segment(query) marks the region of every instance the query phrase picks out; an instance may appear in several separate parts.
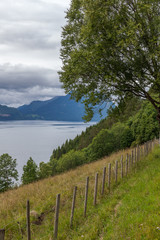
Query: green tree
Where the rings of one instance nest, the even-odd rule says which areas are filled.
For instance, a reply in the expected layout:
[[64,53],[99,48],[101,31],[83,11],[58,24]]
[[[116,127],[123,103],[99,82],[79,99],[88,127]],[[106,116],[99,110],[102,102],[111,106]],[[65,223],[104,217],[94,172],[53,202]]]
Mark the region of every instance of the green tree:
[[17,163],[16,164],[16,159],[14,159],[10,156],[8,154],[4,154],[0,156],[0,192],[3,192],[13,187],[15,180],[18,180],[18,173],[16,169]]
[[130,128],[135,139],[135,142],[132,144],[140,144],[155,138],[155,135],[157,138],[159,134],[158,133],[159,128],[158,123],[159,122],[155,121],[156,117],[156,111],[151,104],[151,103],[144,102],[141,108],[137,114],[129,119],[128,123],[130,126]]
[[62,156],[57,162],[57,164],[56,169],[58,173],[63,172],[76,167],[80,165],[81,165],[86,162],[86,160],[85,153],[82,151],[76,151],[72,150]]
[[61,53],[61,58],[63,63],[62,70],[59,72],[61,81],[67,93],[70,92],[72,97],[78,101],[82,100],[85,104],[88,120],[93,117],[94,108],[101,102],[112,100],[117,102],[127,94],[130,93],[141,98],[146,99],[151,102],[157,112],[160,123],[160,35],[160,2],[155,0],[144,0],[140,1],[130,0],[124,0],[120,1],[116,0],[90,0],[86,1],[80,0],[72,0],[70,7],[66,15],[67,23],[62,32]]
[[45,163],[44,162],[40,162],[38,172],[38,178],[41,179],[51,176],[55,175],[57,173],[56,169],[57,163],[57,159],[51,158],[49,162]]
[[84,150],[88,162],[90,162],[101,158],[110,154],[115,151],[117,151],[121,149],[124,149],[131,146],[131,144],[134,139],[132,135],[132,133],[130,129],[127,125],[128,124],[119,123],[115,123],[110,130],[106,129],[102,129],[93,140],[91,144],[86,148]]
[[26,165],[24,165],[23,169],[23,173],[21,179],[23,184],[27,184],[35,181],[38,179],[38,168],[36,164],[32,158],[30,156],[29,160],[28,160]]

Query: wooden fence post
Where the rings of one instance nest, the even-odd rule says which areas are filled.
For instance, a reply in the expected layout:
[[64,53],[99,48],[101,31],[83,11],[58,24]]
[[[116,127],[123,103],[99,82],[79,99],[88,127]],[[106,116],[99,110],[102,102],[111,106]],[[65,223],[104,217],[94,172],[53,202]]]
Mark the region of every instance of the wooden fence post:
[[111,163],[109,163],[108,166],[108,187],[110,193],[111,181]]
[[88,194],[89,182],[89,177],[87,177],[86,182],[85,192],[85,196],[84,209],[84,217],[86,217],[87,207]]
[[94,196],[94,207],[96,205],[97,195],[98,181],[98,173],[96,173],[95,178],[95,183]]
[[128,158],[128,173],[130,171],[131,165],[131,158],[129,153]]
[[143,158],[144,154],[144,148],[142,144],[141,149],[141,155]]
[[137,161],[136,156],[136,148],[135,146],[134,153],[134,164],[136,164],[136,159]]
[[146,156],[147,155],[146,144],[145,142],[144,147],[144,156]]
[[118,177],[118,161],[116,161],[115,164],[115,183],[117,183]]
[[137,163],[139,160],[139,146],[137,144]]
[[133,162],[134,154],[132,149],[131,158],[131,160],[132,164],[131,162],[133,168]]
[[27,240],[31,240],[31,236],[30,223],[30,203],[28,199],[27,202]]
[[72,205],[71,212],[70,225],[71,228],[73,224],[73,218],[74,214],[75,204],[76,198],[77,186],[74,187],[73,196]]
[[123,178],[123,154],[121,157],[121,178]]
[[154,139],[154,143],[153,147],[155,147],[156,141],[156,136]]
[[125,173],[126,177],[128,173],[128,154],[127,152],[126,160]]
[[58,194],[56,200],[55,216],[54,227],[54,240],[56,240],[58,235],[58,227],[59,215],[60,201],[60,194]]
[[105,183],[106,173],[106,167],[104,167],[103,171],[102,184],[102,188],[101,193],[103,196],[104,192]]
[[0,229],[0,240],[5,240],[5,229]]
[[150,142],[150,151],[152,151],[152,139]]
[[139,157],[141,161],[142,152],[141,151],[141,146],[139,146]]
[[141,146],[140,150],[141,148],[141,157],[143,157],[143,147]]
[[146,142],[146,155],[148,155],[148,142]]

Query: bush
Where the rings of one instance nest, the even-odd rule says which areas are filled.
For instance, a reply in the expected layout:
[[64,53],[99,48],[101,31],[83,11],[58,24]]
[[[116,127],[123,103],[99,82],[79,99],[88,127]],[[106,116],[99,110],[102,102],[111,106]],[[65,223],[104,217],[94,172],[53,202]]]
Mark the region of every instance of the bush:
[[57,162],[58,160],[54,158],[50,158],[50,161],[47,163],[42,162],[39,164],[38,177],[40,179],[41,179],[51,176],[55,175],[57,172],[56,168],[57,166]]
[[130,147],[134,139],[133,134],[132,136],[132,132],[130,128],[127,124],[122,123],[118,123],[114,125],[113,126],[111,130],[111,133],[114,139],[114,146],[115,150],[119,150],[124,149]]
[[94,138],[92,142],[85,151],[86,153],[87,158],[88,162],[90,162],[102,157],[106,155],[107,155],[113,151],[114,147],[114,142],[113,137],[110,131],[106,129],[104,129],[100,131],[98,135]]
[[41,179],[46,178],[52,175],[52,170],[50,164],[50,162],[46,163],[42,162],[40,162],[38,172],[38,179]]
[[72,150],[71,151],[63,155],[57,162],[57,166],[56,169],[58,173],[63,172],[70,169],[75,168],[77,166],[81,165],[86,162],[86,160],[84,152],[80,151],[76,151]]
[[90,162],[98,159],[108,155],[115,151],[122,149],[123,149],[130,146],[133,140],[133,137],[131,131],[127,125],[120,123],[118,123],[112,127],[111,130],[104,129],[100,131],[98,135],[94,138],[91,144],[85,150],[88,162]]
[[133,117],[129,120],[129,122],[133,136],[136,140],[134,143],[135,144],[140,144],[152,139],[156,136],[158,137],[159,129],[159,125],[157,119],[157,113],[153,106],[149,103],[145,102],[139,112]]

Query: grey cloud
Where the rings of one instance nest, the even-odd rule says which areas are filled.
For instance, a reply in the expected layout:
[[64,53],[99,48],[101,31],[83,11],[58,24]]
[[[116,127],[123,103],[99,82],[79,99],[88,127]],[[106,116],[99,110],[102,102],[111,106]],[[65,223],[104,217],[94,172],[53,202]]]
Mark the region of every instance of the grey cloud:
[[1,18],[2,19],[9,21],[31,21],[31,22],[35,21],[48,22],[52,21],[53,23],[59,21],[63,22],[64,7],[54,2],[47,3],[47,2],[39,0],[15,0],[13,3],[13,0],[6,0],[0,2],[0,6]]
[[52,98],[55,96],[60,96],[65,95],[63,89],[59,88],[54,88],[56,87],[50,88],[46,88],[36,87],[32,87],[34,88],[29,88],[22,92],[22,91],[9,90],[5,89],[0,89],[0,103],[11,107],[16,107],[20,106],[24,104],[28,104],[32,101],[39,100],[47,100]]
[[39,24],[25,25],[22,23],[17,24],[15,23],[10,24],[6,25],[0,29],[0,45],[6,45],[13,46],[17,48],[24,48],[22,49],[28,48],[33,50],[40,49],[43,51],[47,48],[54,49],[60,46],[60,38],[59,34],[52,29],[46,28],[45,28]]
[[0,57],[0,104],[14,106],[28,103],[34,100],[40,99],[40,100],[52,98],[53,96],[64,95],[64,91],[61,87],[58,76],[57,71],[60,67],[59,53],[61,36],[61,28],[65,23],[64,12],[69,4],[70,0],[0,0]]
[[60,43],[60,29],[64,24],[64,8],[57,4],[46,3],[41,1],[37,1],[23,0],[14,1],[14,5],[12,0],[6,0],[5,5],[2,0],[0,4],[0,23],[1,27],[0,32],[0,44],[5,44],[11,46],[19,47],[36,49],[38,48],[44,50],[44,48],[52,48],[59,47]]
[[61,85],[58,79],[58,75],[56,71],[51,69],[36,67],[32,67],[21,65],[17,65],[13,66],[9,64],[0,65],[0,104],[11,106],[17,106],[29,103],[34,100],[44,100],[52,98],[56,96],[64,95],[64,91],[61,87]]
[[13,66],[9,64],[3,64],[5,65],[0,65],[0,89],[9,89],[16,90],[20,89],[23,90],[23,89],[37,86],[46,87],[60,87],[60,85],[57,72],[55,70],[44,68],[36,67],[32,67],[21,65],[17,65]]

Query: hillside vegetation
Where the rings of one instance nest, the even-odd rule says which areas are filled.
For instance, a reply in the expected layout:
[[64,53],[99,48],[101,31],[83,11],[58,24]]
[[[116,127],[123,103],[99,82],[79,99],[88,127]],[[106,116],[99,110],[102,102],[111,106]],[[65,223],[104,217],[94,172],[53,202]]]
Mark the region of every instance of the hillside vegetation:
[[[108,192],[107,183],[105,186],[105,193],[103,197],[100,195],[101,181],[103,167],[120,159],[123,153],[124,156],[132,151],[130,149],[113,154],[109,157],[103,159],[77,168],[62,174],[30,184],[21,187],[17,189],[0,194],[0,228],[6,228],[6,240],[15,240],[26,239],[26,202],[29,198],[31,206],[31,213],[35,215],[31,218],[32,239],[36,240],[45,239],[52,239],[53,235],[54,216],[56,195],[61,192],[61,200],[59,226],[59,239],[111,239],[159,239],[160,234],[159,229],[160,216],[159,215],[159,193],[160,167],[160,150],[158,146],[148,157],[141,160],[138,164],[135,171],[120,181],[120,174],[117,185],[113,184],[111,189],[111,193]],[[75,184],[78,188],[74,220],[72,230],[69,226],[70,213],[73,190]],[[83,217],[84,196],[86,177],[90,176],[87,218]],[[94,176],[97,171],[99,174],[98,194],[97,201],[97,206],[93,208],[93,198]]]
[[58,159],[64,154],[70,151],[71,150],[80,150],[87,147],[88,145],[92,143],[93,138],[96,137],[99,132],[103,129],[111,129],[113,125],[119,122],[123,123],[127,122],[130,117],[136,115],[136,113],[140,110],[142,103],[139,99],[132,96],[131,96],[122,100],[118,106],[117,107],[111,106],[108,110],[108,115],[107,117],[96,124],[87,128],[85,132],[82,132],[82,134],[77,136],[75,139],[67,141],[62,146],[57,148],[58,149],[53,150],[53,154],[52,154],[51,158],[55,158]]
[[62,155],[72,150],[80,150],[87,147],[91,144],[93,139],[99,134],[101,130],[106,129],[111,130],[118,124],[122,124],[131,129],[130,136],[132,145],[141,144],[149,140],[154,138],[156,135],[158,138],[158,128],[157,113],[151,104],[146,101],[139,100],[139,99],[132,96],[129,96],[121,101],[119,105],[115,107],[111,107],[108,111],[108,116],[95,125],[91,126],[83,133],[72,140],[66,141],[66,143],[54,150],[51,158],[59,159]]
[[47,163],[41,163],[37,172],[38,178],[42,179],[43,178],[57,174],[76,167],[81,165],[87,163],[94,161],[110,154],[116,151],[140,144],[155,138],[158,137],[159,129],[157,118],[157,113],[151,104],[145,101],[139,100],[133,96],[129,96],[124,99],[121,102],[117,107],[111,108],[108,113],[108,117],[97,124],[90,127],[84,132],[79,136],[72,140],[66,141],[66,143],[54,150],[49,162]]

